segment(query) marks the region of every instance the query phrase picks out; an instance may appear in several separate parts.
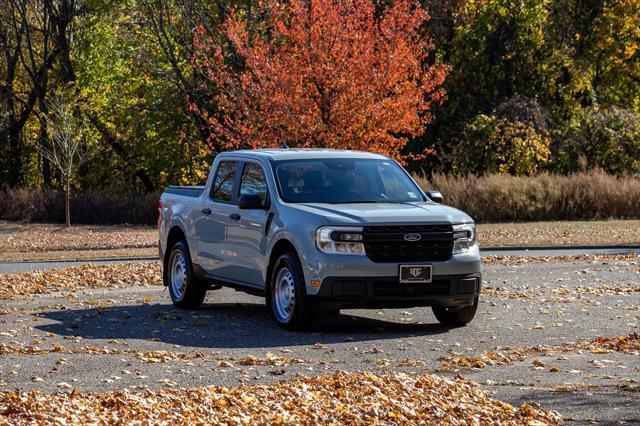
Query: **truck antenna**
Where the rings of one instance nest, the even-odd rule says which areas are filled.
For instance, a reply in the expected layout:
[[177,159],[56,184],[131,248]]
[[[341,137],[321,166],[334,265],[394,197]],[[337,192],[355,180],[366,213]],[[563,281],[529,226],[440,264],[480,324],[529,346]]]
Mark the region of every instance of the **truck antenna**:
[[289,149],[289,146],[285,143],[287,142],[283,142],[280,146],[281,149]]

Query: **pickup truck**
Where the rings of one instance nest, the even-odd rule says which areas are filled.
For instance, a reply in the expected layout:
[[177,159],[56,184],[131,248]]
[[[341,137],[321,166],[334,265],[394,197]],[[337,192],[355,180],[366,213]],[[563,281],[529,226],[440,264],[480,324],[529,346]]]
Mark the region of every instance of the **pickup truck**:
[[204,187],[167,187],[158,204],[159,252],[163,267],[163,279],[174,305],[180,308],[195,309],[203,303],[206,291],[227,287],[264,297],[278,324],[285,329],[308,329],[318,317],[353,308],[400,308],[430,306],[439,322],[453,327],[471,322],[477,310],[481,285],[480,259],[474,222],[467,214],[442,204],[442,196],[436,192],[424,192],[396,161],[375,153],[322,149],[263,149],[220,153],[216,156]]

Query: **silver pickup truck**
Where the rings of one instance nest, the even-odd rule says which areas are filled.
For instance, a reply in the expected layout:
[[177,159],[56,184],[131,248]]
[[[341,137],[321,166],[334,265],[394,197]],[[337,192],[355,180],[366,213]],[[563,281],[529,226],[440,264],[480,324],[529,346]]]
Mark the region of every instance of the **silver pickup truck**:
[[396,162],[382,155],[363,152],[319,149],[271,149],[228,152],[216,155],[205,187],[168,187],[160,198],[158,223],[163,277],[174,305],[181,308],[197,308],[202,304],[207,290],[228,287],[264,297],[279,326],[289,329],[309,328],[319,315],[336,313],[343,308],[391,308],[431,306],[437,319],[445,325],[463,325],[471,321],[477,309],[481,285],[480,259],[473,220],[465,213],[442,204],[441,194],[434,192],[424,193],[406,171]]

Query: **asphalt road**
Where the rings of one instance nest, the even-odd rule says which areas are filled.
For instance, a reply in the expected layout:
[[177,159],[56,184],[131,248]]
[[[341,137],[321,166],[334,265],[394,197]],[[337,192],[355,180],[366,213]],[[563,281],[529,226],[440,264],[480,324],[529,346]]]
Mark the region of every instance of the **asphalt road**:
[[[348,310],[335,317],[321,320],[313,332],[286,332],[273,323],[262,299],[227,289],[210,292],[205,307],[193,312],[174,309],[164,288],[140,287],[123,290],[90,290],[32,297],[22,301],[0,301],[0,342],[7,348],[51,348],[55,345],[82,353],[0,354],[0,391],[17,388],[53,391],[75,387],[96,392],[128,388],[190,387],[216,384],[227,386],[291,379],[299,375],[318,375],[337,370],[358,371],[368,370],[431,371],[452,376],[458,374],[475,381],[497,398],[512,403],[535,402],[560,412],[567,419],[579,422],[640,423],[640,355],[620,352],[597,354],[582,350],[547,356],[536,356],[508,365],[440,373],[441,357],[458,355],[475,356],[484,352],[541,345],[552,346],[600,336],[614,337],[640,331],[640,292],[628,290],[640,287],[640,263],[612,260],[603,262],[535,263],[484,266],[484,287],[500,291],[501,296],[484,295],[476,319],[466,327],[452,329],[438,325],[429,308],[398,310]],[[276,356],[302,361],[286,365],[246,365]],[[531,360],[539,359],[545,367],[536,369]],[[557,393],[567,385],[577,390]],[[584,294],[602,287],[596,294]]]

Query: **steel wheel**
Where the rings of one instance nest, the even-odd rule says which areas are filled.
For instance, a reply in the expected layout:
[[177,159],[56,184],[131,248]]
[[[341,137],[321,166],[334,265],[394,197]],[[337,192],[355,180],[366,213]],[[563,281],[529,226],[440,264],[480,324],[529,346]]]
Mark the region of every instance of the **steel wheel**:
[[305,330],[311,328],[315,318],[315,314],[314,310],[307,299],[304,276],[300,264],[300,262],[295,252],[287,252],[280,255],[275,264],[273,271],[270,275],[270,281],[268,296],[271,310],[279,326],[288,330]]
[[163,284],[168,287],[170,296],[173,304],[177,307],[183,309],[196,309],[202,304],[206,295],[207,288],[206,284],[201,282],[194,276],[192,266],[189,250],[187,243],[183,240],[174,244],[170,252],[169,257],[163,267]]
[[275,312],[280,322],[288,322],[294,313],[295,305],[295,285],[294,278],[290,270],[286,267],[282,267],[278,271],[275,282],[274,289]]
[[171,286],[176,299],[179,300],[183,300],[187,284],[188,277],[187,276],[187,268],[186,261],[182,253],[176,253],[173,259],[172,264],[170,268],[171,274]]

